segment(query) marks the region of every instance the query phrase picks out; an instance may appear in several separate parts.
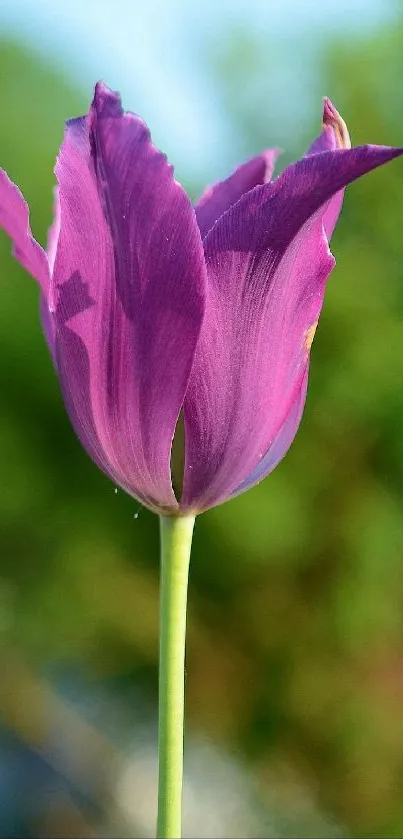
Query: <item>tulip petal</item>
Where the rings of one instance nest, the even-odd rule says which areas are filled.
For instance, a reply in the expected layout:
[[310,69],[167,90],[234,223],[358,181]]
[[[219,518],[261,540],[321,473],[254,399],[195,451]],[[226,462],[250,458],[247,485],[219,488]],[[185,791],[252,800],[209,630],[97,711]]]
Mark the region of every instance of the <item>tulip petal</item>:
[[[292,408],[275,439],[264,456],[249,476],[232,495],[233,497],[250,488],[272,472],[288,451],[296,435],[303,413],[306,397],[308,378],[308,369],[302,385],[295,399]],[[344,141],[347,147],[350,147],[347,129],[344,122],[329,99],[325,98],[324,103],[322,133],[314,140],[307,152],[307,156],[325,151],[336,150],[340,145],[340,137],[344,137]],[[329,201],[323,215],[323,224],[329,241],[339,217],[344,197],[344,190],[340,190]]]
[[38,282],[44,295],[47,297],[49,281],[49,271],[47,257],[45,252],[32,235],[29,222],[29,212],[28,207],[21,193],[4,171],[0,169],[0,225],[6,232],[13,242],[13,254],[21,264]]
[[54,325],[49,314],[48,303],[50,272],[47,254],[32,235],[29,220],[29,210],[21,192],[4,171],[0,169],[0,226],[6,231],[13,243],[13,254],[20,263],[37,281],[41,289],[40,300],[40,313],[45,336],[54,360]]
[[54,301],[54,285],[52,281],[54,265],[55,261],[60,230],[60,224],[61,220],[60,211],[60,203],[58,187],[54,187],[54,211],[52,224],[48,231],[47,244],[47,254],[50,276],[50,292],[46,298],[42,295],[40,303],[40,313],[42,326],[47,344],[51,354],[54,365],[57,371],[56,342],[56,321],[54,313],[55,302]]
[[403,153],[403,149],[365,146],[349,150],[326,151],[309,156],[287,168],[274,182],[255,188],[222,216],[204,240],[209,287],[207,307],[184,405],[186,452],[182,509],[204,510],[226,499],[249,477],[272,445],[294,404],[307,371],[310,345],[322,305],[326,279],[334,263],[323,228],[323,214],[329,200],[349,183],[361,175]]
[[[299,427],[305,404],[308,380],[308,369],[301,387],[287,417],[275,439],[262,459],[245,481],[236,490],[232,497],[253,486],[269,474],[275,468],[285,455],[292,443]],[[313,142],[307,152],[307,156],[339,148],[343,138],[345,147],[351,147],[346,125],[329,99],[325,97],[324,104],[322,132]],[[345,190],[341,190],[329,200],[323,215],[323,223],[328,239],[330,239],[341,210]]]
[[64,398],[76,431],[86,449],[109,476],[150,508],[171,511],[177,507],[170,476],[170,452],[174,430],[184,397],[203,316],[206,280],[202,244],[193,208],[183,189],[175,180],[165,157],[152,145],[147,127],[137,116],[123,112],[117,95],[98,84],[89,116],[69,122],[56,169],[59,184],[60,222],[53,276],[57,345],[57,362]]
[[244,194],[256,186],[270,181],[273,172],[276,159],[279,153],[278,149],[270,149],[242,164],[226,179],[209,186],[195,204],[196,215],[202,237],[203,239],[219,217],[241,198]]
[[[318,138],[314,140],[307,152],[307,156],[325,151],[331,151],[340,148],[351,148],[351,143],[346,124],[329,98],[325,97],[324,101],[322,131]],[[341,211],[344,195],[344,190],[341,190],[331,198],[324,213],[323,220],[325,230],[329,241],[332,235]]]
[[235,497],[258,483],[275,469],[287,452],[291,445],[297,433],[302,417],[306,399],[308,380],[308,369],[307,369],[300,388],[296,396],[288,414],[276,437],[266,453],[244,482],[234,492],[231,497]]

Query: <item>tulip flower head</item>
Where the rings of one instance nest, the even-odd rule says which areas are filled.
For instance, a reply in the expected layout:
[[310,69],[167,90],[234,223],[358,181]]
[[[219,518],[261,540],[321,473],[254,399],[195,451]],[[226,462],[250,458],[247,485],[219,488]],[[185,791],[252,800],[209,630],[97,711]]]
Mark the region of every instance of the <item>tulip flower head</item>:
[[[322,306],[326,282],[335,262],[328,245],[341,208],[344,188],[358,177],[402,154],[402,149],[368,145],[351,148],[347,127],[330,101],[325,99],[322,131],[305,156],[271,180],[277,152],[272,149],[243,164],[225,180],[209,187],[194,206],[173,175],[172,167],[152,143],[148,129],[140,117],[123,111],[118,95],[99,82],[88,115],[68,121],[56,168],[55,216],[46,251],[32,238],[25,200],[3,171],[0,175],[0,224],[13,240],[15,257],[39,281],[43,328],[60,383],[65,404],[76,433],[91,458],[118,485],[152,510],[168,515],[195,514],[215,506],[256,484],[273,470],[286,453],[298,429],[305,403],[311,346]],[[174,489],[170,471],[173,438],[181,449],[179,431],[182,425],[182,467]]]

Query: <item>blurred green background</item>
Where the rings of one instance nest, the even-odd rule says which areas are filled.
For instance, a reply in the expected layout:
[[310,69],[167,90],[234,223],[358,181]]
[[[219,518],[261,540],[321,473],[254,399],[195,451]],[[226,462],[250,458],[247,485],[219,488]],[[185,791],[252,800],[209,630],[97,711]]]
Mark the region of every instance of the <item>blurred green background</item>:
[[[286,459],[261,486],[197,520],[191,570],[187,659],[187,708],[185,834],[197,837],[339,836],[402,837],[403,825],[403,165],[398,161],[351,185],[331,247],[337,259],[313,349],[309,394],[301,430]],[[11,257],[9,240],[1,233],[0,376],[0,635],[0,835],[6,837],[151,836],[154,830],[156,787],[158,520],[115,489],[87,458],[70,427],[39,326],[37,287]],[[175,156],[169,125],[160,124],[155,139],[167,150],[193,197],[212,179],[226,175],[235,162],[270,144],[286,147],[280,166],[301,154],[320,127],[321,94],[329,94],[347,121],[354,141],[403,145],[403,20],[396,6],[390,19],[365,26],[326,27],[319,38],[307,29],[299,41],[298,22],[283,41],[255,23],[253,0],[241,25],[228,13],[226,29],[203,30],[191,45],[210,109],[200,115],[210,133],[211,172],[192,150]],[[53,51],[35,35],[18,38],[18,25],[0,40],[0,163],[23,190],[31,208],[33,233],[43,243],[51,220],[53,167],[65,119],[86,110],[92,93],[88,67],[80,83],[79,54],[69,65]],[[214,144],[208,122],[219,117],[226,143]],[[183,104],[180,119],[174,111],[176,137],[187,120]],[[148,111],[159,111],[155,93]],[[126,106],[138,110],[134,94]],[[74,46],[73,29],[65,37]]]

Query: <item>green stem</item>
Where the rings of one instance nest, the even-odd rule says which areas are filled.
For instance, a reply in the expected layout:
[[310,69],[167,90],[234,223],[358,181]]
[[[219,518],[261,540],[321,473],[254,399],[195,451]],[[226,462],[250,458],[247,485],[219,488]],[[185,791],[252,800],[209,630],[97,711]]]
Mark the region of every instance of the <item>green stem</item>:
[[161,572],[160,595],[160,647],[159,670],[159,771],[157,839],[181,839],[181,828],[183,760],[184,704],[184,675],[188,573],[195,516],[170,517],[161,515]]

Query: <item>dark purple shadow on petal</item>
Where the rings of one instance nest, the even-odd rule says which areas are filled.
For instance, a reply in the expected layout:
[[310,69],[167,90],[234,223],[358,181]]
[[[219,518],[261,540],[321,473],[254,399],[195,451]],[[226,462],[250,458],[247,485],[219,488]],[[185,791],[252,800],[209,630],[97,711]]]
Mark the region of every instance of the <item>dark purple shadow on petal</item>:
[[[57,322],[56,363],[67,412],[85,450],[98,467],[113,481],[132,495],[133,487],[125,483],[121,473],[117,473],[113,465],[109,461],[98,436],[91,407],[90,370],[89,354],[84,342],[69,325],[70,321],[96,304],[89,294],[87,283],[82,281],[79,272],[75,272],[60,288],[57,309],[54,316]],[[152,508],[152,500],[137,493],[138,500]]]
[[[95,305],[88,292],[88,288],[77,271],[68,278],[59,289],[57,308],[54,316],[57,323],[56,362],[67,409],[74,428],[79,435],[84,447],[100,468],[110,475],[110,471],[102,450],[95,427],[91,410],[89,357],[84,343],[74,331],[68,327],[68,323],[73,317]],[[67,372],[65,362],[67,358],[69,362]],[[74,400],[69,397],[73,391],[75,395]]]
[[[116,120],[116,146],[120,140],[118,134],[123,118],[129,119],[129,115],[125,115],[118,99],[105,98],[102,92],[96,96],[90,113],[89,124],[89,137],[92,162],[94,167],[97,183],[99,196],[106,221],[111,232],[115,264],[115,279],[116,287],[124,312],[129,320],[133,320],[140,307],[141,301],[140,284],[139,279],[141,275],[137,252],[133,249],[130,255],[131,265],[126,264],[127,255],[121,244],[125,240],[130,241],[130,220],[126,214],[118,214],[120,208],[116,208],[111,193],[115,190],[120,190],[121,186],[118,182],[114,183],[114,172],[112,167],[107,173],[102,153],[101,141],[98,132],[98,124],[102,118],[109,121],[111,135],[113,131],[113,120]],[[134,121],[131,127],[135,129],[135,136],[131,137],[132,142],[141,144],[150,140],[150,133],[140,120]],[[150,210],[144,200],[140,210],[145,217]]]

